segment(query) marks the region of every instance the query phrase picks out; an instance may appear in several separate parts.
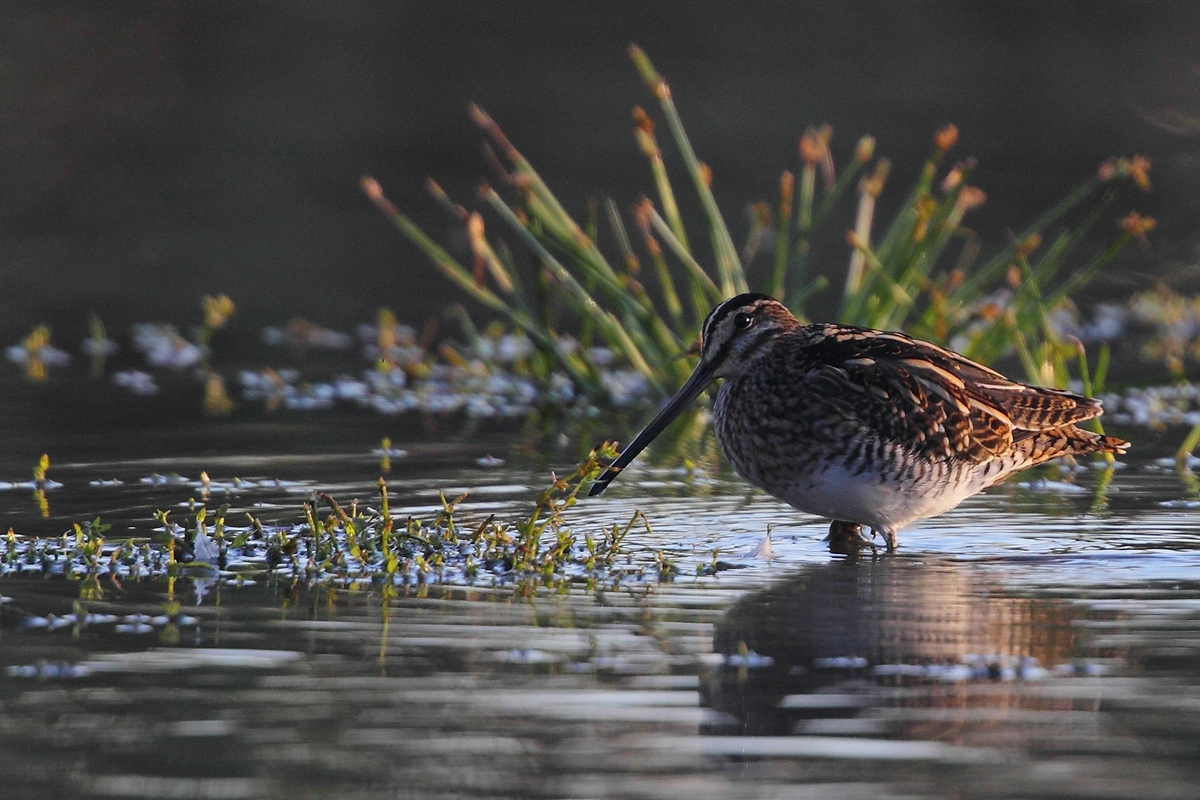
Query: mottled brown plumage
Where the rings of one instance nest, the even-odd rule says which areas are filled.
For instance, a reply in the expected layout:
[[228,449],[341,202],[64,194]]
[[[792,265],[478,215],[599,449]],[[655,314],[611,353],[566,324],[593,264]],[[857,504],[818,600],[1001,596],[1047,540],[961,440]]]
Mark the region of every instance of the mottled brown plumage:
[[1076,424],[1101,414],[1099,402],[1067,392],[1024,385],[946,349],[900,334],[832,324],[801,325],[780,303],[764,295],[745,294],[723,302],[704,321],[701,361],[692,377],[591,490],[597,495],[654,436],[713,380],[724,377],[714,408],[715,428],[724,453],[741,476],[801,510],[872,528],[894,548],[896,530],[913,521],[941,513],[1012,473],[1064,455],[1125,451],[1126,442],[1080,429]]

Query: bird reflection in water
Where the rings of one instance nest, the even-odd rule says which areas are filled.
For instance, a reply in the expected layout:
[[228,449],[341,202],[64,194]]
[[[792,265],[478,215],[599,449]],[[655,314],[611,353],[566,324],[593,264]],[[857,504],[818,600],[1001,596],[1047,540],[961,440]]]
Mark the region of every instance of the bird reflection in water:
[[1074,620],[1079,613],[1069,603],[1009,595],[986,581],[978,568],[954,562],[912,558],[836,562],[806,569],[767,589],[739,600],[716,627],[713,648],[724,656],[723,665],[701,679],[703,701],[718,714],[704,732],[713,735],[814,735],[933,740],[985,746],[1010,746],[1026,735],[1018,723],[1032,712],[1095,711],[1093,700],[1034,693],[1028,687],[1074,675],[1081,652]]

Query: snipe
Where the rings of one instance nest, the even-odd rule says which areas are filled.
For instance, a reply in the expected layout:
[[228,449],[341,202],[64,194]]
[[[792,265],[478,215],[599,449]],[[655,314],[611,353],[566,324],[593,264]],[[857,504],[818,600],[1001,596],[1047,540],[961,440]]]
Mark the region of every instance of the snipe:
[[902,334],[833,324],[800,324],[782,304],[763,294],[743,294],[718,304],[703,323],[700,362],[690,378],[594,484],[589,495],[598,495],[669,423],[715,379],[724,379],[712,411],[720,447],[740,476],[800,510],[832,519],[831,539],[858,539],[866,525],[893,550],[900,527],[942,513],[1014,473],[1061,456],[1103,452],[1123,453],[1128,442],[1079,429],[1075,424],[1103,413],[1098,401],[1070,393],[1020,384],[958,354]]

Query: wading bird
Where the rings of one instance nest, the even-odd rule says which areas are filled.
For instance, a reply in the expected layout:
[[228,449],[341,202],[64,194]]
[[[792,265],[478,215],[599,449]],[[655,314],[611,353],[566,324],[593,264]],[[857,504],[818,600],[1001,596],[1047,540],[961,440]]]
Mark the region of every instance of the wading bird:
[[801,324],[782,304],[766,295],[749,293],[724,301],[709,314],[702,327],[700,362],[689,379],[593,485],[589,495],[596,496],[678,415],[716,379],[724,379],[713,408],[714,425],[722,451],[742,478],[802,511],[832,519],[830,541],[870,543],[861,534],[866,525],[894,551],[897,530],[915,521],[941,514],[1013,473],[1062,456],[1124,451],[1128,442],[1080,429],[1076,424],[1103,413],[1098,401],[1067,392],[1020,384],[959,354],[901,334],[833,324]]

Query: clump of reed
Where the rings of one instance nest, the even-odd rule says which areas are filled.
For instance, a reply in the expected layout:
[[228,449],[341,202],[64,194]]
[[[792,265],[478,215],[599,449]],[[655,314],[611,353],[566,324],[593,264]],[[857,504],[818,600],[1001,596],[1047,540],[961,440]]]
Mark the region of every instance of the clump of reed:
[[[576,220],[492,118],[475,105],[469,112],[487,138],[487,151],[509,200],[486,182],[479,190],[480,211],[454,203],[431,179],[432,195],[464,224],[472,261],[465,266],[390,202],[375,179],[363,178],[363,191],[437,269],[471,297],[519,329],[584,392],[600,402],[610,399],[589,347],[575,347],[573,337],[605,345],[640,373],[657,393],[665,395],[689,373],[701,322],[714,303],[748,289],[746,264],[770,242],[774,260],[762,290],[785,301],[799,318],[810,319],[818,306],[843,323],[899,330],[958,349],[985,364],[1015,352],[1029,381],[1066,387],[1081,345],[1056,333],[1050,314],[1083,287],[1133,239],[1143,239],[1155,222],[1132,212],[1122,219],[1099,253],[1082,252],[1113,201],[1112,185],[1126,181],[1148,190],[1149,161],[1142,157],[1111,159],[989,257],[963,219],[986,201],[983,191],[969,183],[973,159],[946,164],[958,133],[951,124],[936,132],[931,153],[891,220],[876,220],[876,202],[886,189],[891,162],[876,156],[872,137],[860,138],[849,162],[835,169],[829,126],[808,129],[800,139],[798,173],[782,171],[777,205],[755,205],[745,248],[738,250],[714,196],[712,172],[693,150],[667,83],[640,48],[629,47],[633,63],[654,97],[703,213],[703,234],[688,234],[650,113],[634,109],[634,140],[649,162],[655,192],[624,214],[610,198],[590,205],[584,223]],[[840,287],[811,269],[810,256],[817,236],[834,234],[835,208],[857,196],[854,228],[845,234],[850,254]],[[485,213],[534,256],[534,275],[522,275],[507,244],[486,230]],[[606,254],[597,244],[603,225],[613,245]],[[651,265],[649,281],[641,267]]]

